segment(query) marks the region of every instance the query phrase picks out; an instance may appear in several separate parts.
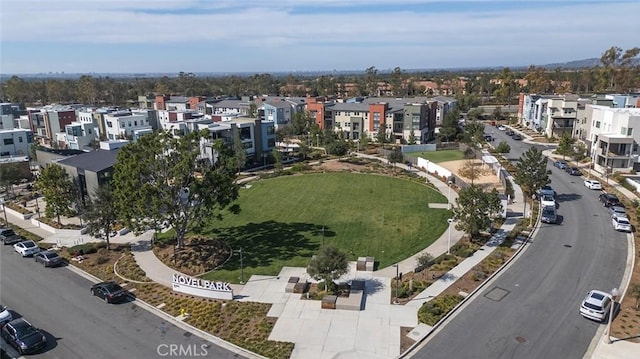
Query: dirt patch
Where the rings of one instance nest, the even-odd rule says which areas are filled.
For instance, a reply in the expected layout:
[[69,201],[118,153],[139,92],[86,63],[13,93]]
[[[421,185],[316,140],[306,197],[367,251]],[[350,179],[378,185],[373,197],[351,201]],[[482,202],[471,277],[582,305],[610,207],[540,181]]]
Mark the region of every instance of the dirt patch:
[[[490,190],[494,188],[501,192],[504,192],[504,188],[492,168],[487,165],[483,164],[481,160],[475,159],[470,161],[476,169],[477,177],[473,180],[473,184],[480,186],[484,190]],[[439,163],[439,165],[447,169],[456,175],[462,178],[467,183],[471,184],[471,180],[465,177],[465,168],[468,164],[470,160],[459,160],[455,161],[450,161]]]
[[189,237],[185,239],[185,247],[181,249],[176,249],[174,254],[174,248],[173,244],[160,244],[154,247],[154,252],[161,261],[168,266],[182,273],[193,276],[201,274],[214,269],[223,263],[230,256],[230,248],[225,242],[215,239],[199,237]]

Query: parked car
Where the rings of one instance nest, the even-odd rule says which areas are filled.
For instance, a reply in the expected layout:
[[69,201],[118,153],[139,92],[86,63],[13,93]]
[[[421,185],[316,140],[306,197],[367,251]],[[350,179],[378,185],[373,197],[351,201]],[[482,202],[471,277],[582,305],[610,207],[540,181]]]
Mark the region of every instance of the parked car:
[[604,193],[599,196],[599,201],[606,207],[616,206],[620,206],[621,204],[619,200],[615,195],[607,193]]
[[602,190],[602,187],[600,182],[596,180],[585,180],[584,182],[584,186],[592,190]]
[[612,206],[608,207],[609,213],[612,216],[617,215],[615,216],[619,216],[628,217],[626,213],[626,212],[625,208],[619,205],[614,205],[616,206]]
[[57,253],[53,251],[42,251],[34,254],[34,258],[35,262],[43,264],[46,267],[54,267],[59,265],[63,263],[63,258]]
[[575,176],[581,176],[582,174],[582,172],[576,167],[568,167],[564,170],[569,174]]
[[541,203],[541,207],[556,207],[556,203],[554,197],[551,195],[543,195],[540,199]]
[[42,332],[41,332],[24,318],[19,318],[13,320],[5,325],[2,329],[2,336],[5,340],[8,343],[17,349],[20,354],[32,353],[42,349],[46,346],[46,338]]
[[118,284],[112,281],[107,282],[103,282],[96,284],[91,287],[91,294],[98,297],[102,299],[108,303],[112,303],[125,300],[128,296],[128,292]]
[[555,207],[547,206],[548,207],[543,207],[541,217],[541,222],[544,223],[554,224],[557,223],[557,214],[556,209]]
[[547,195],[549,195],[554,197],[556,196],[556,192],[555,191],[551,186],[547,185],[546,185],[539,189],[538,188],[537,195],[540,197]]
[[512,136],[516,133],[512,130],[508,130],[505,132],[507,134],[505,135]]
[[590,290],[580,306],[580,314],[589,319],[595,320],[600,322],[604,322],[608,316],[613,300],[612,296],[608,293],[597,290]]
[[568,166],[567,162],[562,160],[558,160],[553,163],[553,166],[558,168],[561,169],[566,169]]
[[18,253],[22,255],[22,257],[32,256],[36,253],[40,252],[40,249],[36,243],[32,240],[27,240],[14,244],[14,250]]
[[522,140],[522,136],[519,134],[514,134],[512,138],[515,140]]
[[16,234],[13,229],[9,228],[3,228],[1,229],[0,230],[0,240],[6,245],[10,244],[14,244],[23,241],[22,237]]
[[0,305],[0,327],[4,326],[7,323],[13,320],[13,317],[11,313],[6,306]]
[[632,227],[630,222],[626,215],[622,216],[612,215],[612,223],[614,230],[622,232],[629,232],[629,234],[632,230]]
[[502,131],[506,131],[506,127],[502,125],[500,125],[496,128],[498,128],[498,130]]

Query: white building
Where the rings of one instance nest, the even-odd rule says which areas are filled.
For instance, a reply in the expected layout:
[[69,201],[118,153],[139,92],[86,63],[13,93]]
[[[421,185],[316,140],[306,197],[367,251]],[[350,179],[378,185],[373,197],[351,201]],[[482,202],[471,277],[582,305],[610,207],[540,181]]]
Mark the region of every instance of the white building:
[[135,130],[151,128],[149,121],[144,114],[134,114],[128,110],[126,111],[122,111],[110,113],[104,116],[106,136],[107,140],[114,140],[119,139],[132,138]]
[[638,143],[640,143],[640,108],[613,108],[606,106],[588,105],[591,116],[591,126],[589,134],[589,139],[592,144],[591,153],[594,169],[599,172],[634,171],[639,171],[639,158]]
[[31,130],[27,129],[4,129],[0,131],[0,157],[30,156],[30,146],[33,141],[33,134]]

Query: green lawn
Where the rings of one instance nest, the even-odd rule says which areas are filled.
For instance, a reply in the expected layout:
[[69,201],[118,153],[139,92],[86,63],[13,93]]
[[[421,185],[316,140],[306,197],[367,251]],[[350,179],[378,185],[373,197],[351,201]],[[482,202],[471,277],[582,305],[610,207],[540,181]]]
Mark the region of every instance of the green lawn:
[[[234,249],[243,248],[244,280],[248,279],[252,274],[275,275],[285,266],[305,267],[310,259],[323,244],[323,225],[326,244],[335,245],[349,254],[351,261],[360,256],[374,256],[381,269],[416,253],[431,244],[446,230],[450,211],[439,209],[429,209],[427,203],[446,203],[446,197],[422,184],[390,177],[371,174],[338,173],[294,175],[250,182],[251,188],[242,188],[238,202],[242,211],[238,215],[225,214],[223,221],[214,221],[203,232],[228,241]],[[208,274],[203,278],[227,281],[237,283],[240,279],[240,258],[236,254],[224,267]]]
[[462,160],[464,155],[462,151],[458,150],[441,150],[437,151],[412,152],[410,152],[405,154],[411,156],[424,158],[432,162],[437,163],[449,161]]

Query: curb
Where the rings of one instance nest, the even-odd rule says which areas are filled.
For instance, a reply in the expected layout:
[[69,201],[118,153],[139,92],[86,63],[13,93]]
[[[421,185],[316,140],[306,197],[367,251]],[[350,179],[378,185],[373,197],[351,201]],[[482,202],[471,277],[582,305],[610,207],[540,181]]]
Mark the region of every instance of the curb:
[[[129,299],[132,299],[132,303],[136,304],[140,307],[157,316],[171,323],[184,330],[192,333],[224,349],[250,359],[269,359],[265,357],[247,350],[208,333],[189,324],[179,320],[163,311],[135,297],[130,295]],[[96,284],[103,281],[99,278],[94,276],[69,263],[66,267],[73,272]]]

